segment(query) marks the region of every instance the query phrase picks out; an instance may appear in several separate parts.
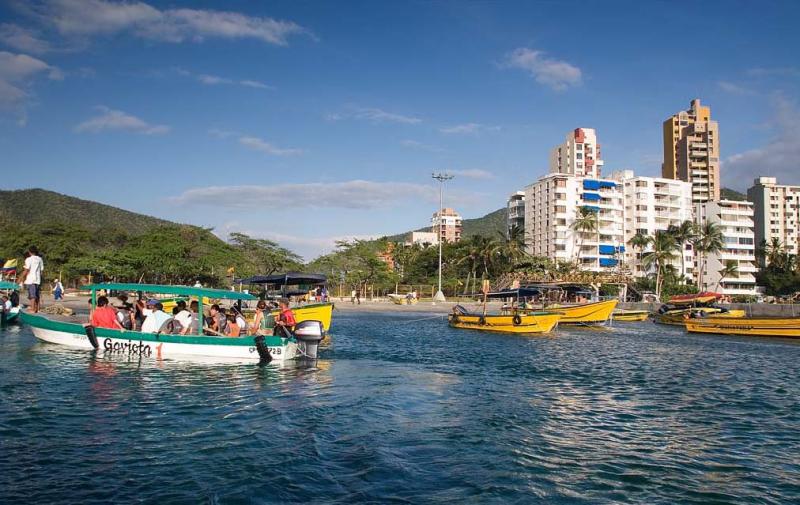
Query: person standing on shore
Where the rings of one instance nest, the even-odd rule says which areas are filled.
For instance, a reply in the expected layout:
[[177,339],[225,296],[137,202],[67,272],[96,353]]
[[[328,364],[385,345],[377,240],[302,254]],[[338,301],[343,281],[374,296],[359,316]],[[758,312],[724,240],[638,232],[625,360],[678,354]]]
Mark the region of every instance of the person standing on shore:
[[28,248],[22,276],[23,282],[19,284],[27,289],[28,298],[31,303],[31,311],[38,314],[40,307],[40,291],[42,278],[43,264],[43,260],[39,255],[38,250],[34,245]]
[[59,300],[63,300],[63,296],[64,290],[63,285],[60,280],[61,279],[55,279],[53,286],[53,290],[54,300],[59,301]]

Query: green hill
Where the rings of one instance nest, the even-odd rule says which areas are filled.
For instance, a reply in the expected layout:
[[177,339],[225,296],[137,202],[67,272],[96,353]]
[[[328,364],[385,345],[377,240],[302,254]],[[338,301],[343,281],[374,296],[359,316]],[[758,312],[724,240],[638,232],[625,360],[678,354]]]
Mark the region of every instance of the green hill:
[[81,199],[42,189],[27,189],[23,190],[0,191],[0,221],[34,225],[41,225],[59,222],[80,226],[91,231],[125,230],[132,234],[139,234],[159,226],[174,224],[164,220],[124,210],[104,204]]
[[745,201],[747,198],[746,194],[744,194],[729,188],[722,188],[720,192],[721,196],[720,195],[721,199],[726,200],[741,201]]
[[[464,219],[462,223],[462,237],[466,238],[472,236],[477,235],[497,237],[498,232],[505,235],[506,231],[507,209],[502,208],[478,218]],[[403,241],[412,230],[406,232],[389,236],[386,239],[393,242]],[[430,231],[430,226],[413,230],[414,231]]]

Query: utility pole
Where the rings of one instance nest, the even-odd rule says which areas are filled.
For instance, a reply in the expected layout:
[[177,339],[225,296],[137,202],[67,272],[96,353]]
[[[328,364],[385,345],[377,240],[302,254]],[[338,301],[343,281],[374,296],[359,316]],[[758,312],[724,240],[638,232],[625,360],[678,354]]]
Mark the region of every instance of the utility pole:
[[442,235],[444,224],[443,215],[443,188],[445,182],[454,178],[454,176],[446,173],[433,173],[432,178],[439,181],[440,187],[440,203],[438,216],[439,224],[439,233],[438,239],[439,247],[438,270],[438,290],[433,299],[436,302],[442,302],[446,301],[442,289],[442,245],[443,239]]

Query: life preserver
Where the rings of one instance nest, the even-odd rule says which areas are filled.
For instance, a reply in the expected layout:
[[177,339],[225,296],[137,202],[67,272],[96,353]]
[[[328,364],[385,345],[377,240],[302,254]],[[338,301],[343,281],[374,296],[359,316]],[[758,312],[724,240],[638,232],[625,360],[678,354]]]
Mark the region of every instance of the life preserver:
[[513,317],[513,324],[516,325],[520,325],[522,322],[521,316],[519,314],[515,314]]

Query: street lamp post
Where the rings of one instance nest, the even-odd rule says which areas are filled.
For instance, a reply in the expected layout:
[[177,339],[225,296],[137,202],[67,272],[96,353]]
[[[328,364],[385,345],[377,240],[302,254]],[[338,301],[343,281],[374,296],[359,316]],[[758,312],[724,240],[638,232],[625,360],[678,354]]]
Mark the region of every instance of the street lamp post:
[[442,245],[443,239],[442,235],[444,223],[443,216],[443,188],[445,182],[454,178],[454,176],[446,173],[436,173],[432,174],[432,178],[440,182],[440,204],[438,217],[439,223],[439,233],[438,239],[439,247],[438,270],[438,290],[434,297],[434,301],[442,302],[446,301],[445,297],[442,290]]

